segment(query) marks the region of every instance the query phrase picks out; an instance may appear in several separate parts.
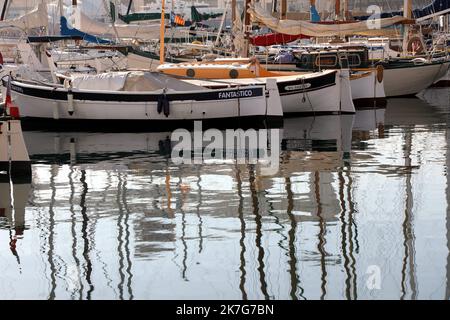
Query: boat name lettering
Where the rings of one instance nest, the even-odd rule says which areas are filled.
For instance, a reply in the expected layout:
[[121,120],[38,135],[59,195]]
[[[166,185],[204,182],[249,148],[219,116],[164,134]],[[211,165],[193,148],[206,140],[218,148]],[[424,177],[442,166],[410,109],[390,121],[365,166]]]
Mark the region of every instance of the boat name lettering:
[[253,90],[238,90],[240,91],[236,91],[220,92],[218,94],[218,98],[221,99],[228,99],[246,97],[252,97],[253,95]]
[[12,84],[11,85],[11,90],[18,92],[23,93],[23,89],[20,87],[16,86]]
[[310,83],[306,83],[304,84],[295,85],[287,86],[286,85],[285,90],[289,91],[300,90],[307,89],[311,87],[311,85]]

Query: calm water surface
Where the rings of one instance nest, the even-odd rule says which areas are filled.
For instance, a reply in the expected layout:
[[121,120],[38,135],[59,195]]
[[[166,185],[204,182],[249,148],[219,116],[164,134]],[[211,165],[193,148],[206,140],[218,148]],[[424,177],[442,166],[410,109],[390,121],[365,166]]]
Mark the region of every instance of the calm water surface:
[[[33,163],[33,182],[29,184],[0,184],[0,298],[5,299],[380,299],[450,299],[450,293],[450,193],[447,169],[450,164],[449,89],[428,90],[421,99],[391,99],[387,109],[362,111],[353,116],[334,116],[288,119],[280,133],[282,140],[281,166],[278,174],[270,177],[262,176],[254,166],[236,164],[175,166],[168,157],[170,133],[81,133],[25,132],[25,138]],[[13,196],[14,210],[9,208]]]

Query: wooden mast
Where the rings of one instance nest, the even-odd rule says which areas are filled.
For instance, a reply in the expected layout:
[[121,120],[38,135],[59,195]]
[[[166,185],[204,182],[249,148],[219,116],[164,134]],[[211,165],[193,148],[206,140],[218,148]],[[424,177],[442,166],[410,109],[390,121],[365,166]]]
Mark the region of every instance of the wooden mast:
[[280,18],[282,19],[286,19],[287,9],[287,0],[281,0],[281,16]]
[[343,19],[344,21],[349,20],[350,20],[349,4],[349,0],[343,0]]
[[161,7],[161,16],[160,35],[160,64],[164,64],[164,55],[165,57],[164,48],[164,44],[165,24],[165,0],[162,0]]
[[341,5],[340,0],[335,0],[335,19],[338,20],[340,19]]
[[[404,13],[404,17],[408,19],[409,20],[411,20],[412,16],[412,0],[404,0],[404,7],[403,9]],[[406,24],[405,26],[404,24],[403,41],[403,53],[406,54],[407,54],[408,50],[408,39],[410,28],[408,24]]]
[[248,57],[249,53],[249,44],[250,32],[251,28],[250,15],[248,11],[248,7],[251,2],[251,0],[245,0],[244,15],[244,22],[243,26],[244,30],[244,46],[243,57]]

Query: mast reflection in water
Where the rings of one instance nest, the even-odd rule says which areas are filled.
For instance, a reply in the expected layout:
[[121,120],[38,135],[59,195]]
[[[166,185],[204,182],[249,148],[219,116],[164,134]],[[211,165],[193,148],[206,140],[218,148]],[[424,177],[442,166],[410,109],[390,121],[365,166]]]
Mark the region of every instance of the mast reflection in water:
[[[33,164],[33,183],[14,183],[3,175],[0,187],[0,294],[4,298],[69,299],[268,299],[448,299],[450,295],[450,254],[449,182],[446,174],[449,163],[448,103],[432,99],[437,91],[430,91],[421,99],[390,99],[387,109],[359,111],[355,116],[333,116],[287,119],[280,132],[281,144],[280,170],[276,176],[262,176],[257,166],[232,163],[217,165],[174,165],[170,160],[170,132],[136,133],[87,133],[25,132],[25,138]],[[373,267],[380,271],[379,287],[369,286]]]

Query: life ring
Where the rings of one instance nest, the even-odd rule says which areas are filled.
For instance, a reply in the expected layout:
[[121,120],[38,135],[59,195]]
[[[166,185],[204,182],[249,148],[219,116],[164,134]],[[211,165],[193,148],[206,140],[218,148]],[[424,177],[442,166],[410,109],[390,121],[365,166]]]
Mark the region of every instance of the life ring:
[[413,52],[416,54],[414,55],[419,55],[425,52],[425,49],[422,41],[420,37],[416,36],[409,38],[409,40],[407,46],[407,51],[409,52]]
[[383,65],[380,64],[376,66],[376,72],[377,80],[379,83],[383,82],[384,76],[384,69]]
[[203,43],[200,41],[196,40],[192,42],[192,44],[196,44],[200,45]]

